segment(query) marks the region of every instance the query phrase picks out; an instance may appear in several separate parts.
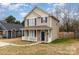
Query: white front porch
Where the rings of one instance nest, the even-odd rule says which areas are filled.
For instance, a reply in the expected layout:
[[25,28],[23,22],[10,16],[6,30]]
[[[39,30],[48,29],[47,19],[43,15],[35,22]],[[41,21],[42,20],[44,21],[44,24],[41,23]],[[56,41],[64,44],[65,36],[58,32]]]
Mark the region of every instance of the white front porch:
[[50,30],[25,30],[24,32],[24,36],[22,36],[22,40],[33,41],[42,41],[41,38],[41,33],[44,32],[45,33],[45,37],[43,42],[47,42],[51,41],[52,37],[51,32]]

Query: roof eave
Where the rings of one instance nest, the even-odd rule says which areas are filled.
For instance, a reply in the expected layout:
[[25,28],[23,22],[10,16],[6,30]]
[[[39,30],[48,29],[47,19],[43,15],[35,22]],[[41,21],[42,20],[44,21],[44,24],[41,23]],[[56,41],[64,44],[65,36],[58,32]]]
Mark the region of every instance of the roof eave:
[[55,20],[59,22],[61,22],[54,16],[48,15],[51,17]]

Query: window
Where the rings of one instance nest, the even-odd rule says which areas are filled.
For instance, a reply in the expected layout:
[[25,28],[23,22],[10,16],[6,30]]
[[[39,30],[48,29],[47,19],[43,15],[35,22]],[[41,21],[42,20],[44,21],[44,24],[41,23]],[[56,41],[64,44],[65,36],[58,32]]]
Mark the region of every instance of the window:
[[29,19],[29,23],[28,21],[29,25],[30,26],[35,26],[35,19]]
[[30,31],[29,33],[30,37],[35,37],[35,35],[34,31]]
[[27,19],[27,24],[29,27],[29,19]]
[[29,19],[29,26],[32,26],[32,19]]
[[47,23],[47,17],[45,17],[45,23]]
[[43,17],[42,19],[41,17],[41,23],[47,23],[47,17]]
[[27,36],[29,36],[29,31],[27,31]]

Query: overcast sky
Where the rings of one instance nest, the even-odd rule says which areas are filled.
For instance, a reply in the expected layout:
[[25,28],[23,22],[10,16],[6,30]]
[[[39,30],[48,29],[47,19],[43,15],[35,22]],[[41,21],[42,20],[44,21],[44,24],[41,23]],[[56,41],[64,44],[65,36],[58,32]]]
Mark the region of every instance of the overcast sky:
[[29,4],[27,3],[23,4],[25,3],[21,4],[17,3],[19,4],[13,3],[5,4],[1,4],[0,2],[0,20],[4,20],[7,16],[12,15],[15,17],[16,17],[17,20],[23,21],[24,20],[24,16],[36,6],[41,8],[48,12],[52,10],[54,11],[54,8],[57,6],[62,6],[60,7],[65,6],[67,8],[74,8],[75,9],[79,7],[79,4],[75,3],[77,4],[62,4],[56,3],[52,4],[48,3],[43,3],[37,4],[39,3],[35,4]]

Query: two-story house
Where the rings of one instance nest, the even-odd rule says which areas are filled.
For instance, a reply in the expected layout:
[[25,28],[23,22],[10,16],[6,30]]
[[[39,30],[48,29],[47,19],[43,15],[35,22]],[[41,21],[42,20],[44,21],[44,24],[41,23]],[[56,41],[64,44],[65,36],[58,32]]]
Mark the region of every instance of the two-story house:
[[59,20],[45,11],[37,7],[34,7],[36,8],[32,8],[34,9],[25,16],[25,21],[24,19],[25,22],[24,35],[22,38],[22,40],[35,41],[39,42],[37,41],[46,42],[47,43],[52,41],[58,38],[59,26]]

